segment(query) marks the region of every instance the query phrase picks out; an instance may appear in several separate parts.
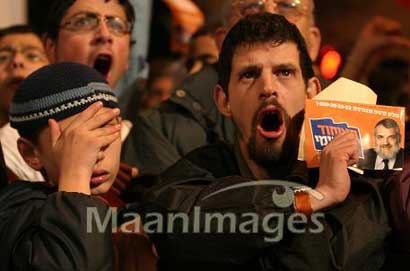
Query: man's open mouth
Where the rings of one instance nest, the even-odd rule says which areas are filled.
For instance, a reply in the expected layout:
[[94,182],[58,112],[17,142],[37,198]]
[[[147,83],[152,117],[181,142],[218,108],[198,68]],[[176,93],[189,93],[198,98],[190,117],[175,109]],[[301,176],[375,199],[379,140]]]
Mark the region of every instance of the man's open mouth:
[[276,139],[280,137],[284,133],[285,129],[285,125],[284,120],[283,113],[279,110],[273,105],[269,105],[260,111],[258,115],[257,122],[257,129],[260,134],[264,137],[270,139]]
[[107,79],[109,73],[112,65],[112,56],[107,54],[101,54],[99,55],[98,55],[94,62],[94,63],[93,67],[99,72]]

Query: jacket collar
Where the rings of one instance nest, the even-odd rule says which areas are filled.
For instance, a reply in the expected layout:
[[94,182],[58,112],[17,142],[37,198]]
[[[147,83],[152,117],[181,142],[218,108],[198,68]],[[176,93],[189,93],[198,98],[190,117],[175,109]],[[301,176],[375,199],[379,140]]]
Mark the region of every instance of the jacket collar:
[[[278,175],[289,181],[305,184],[309,184],[309,173],[306,162],[297,160],[292,162],[290,160],[289,163],[293,166],[286,172],[278,172]],[[234,153],[239,170],[242,177],[253,179],[256,179],[245,160],[242,154],[239,143],[237,138],[233,147]]]

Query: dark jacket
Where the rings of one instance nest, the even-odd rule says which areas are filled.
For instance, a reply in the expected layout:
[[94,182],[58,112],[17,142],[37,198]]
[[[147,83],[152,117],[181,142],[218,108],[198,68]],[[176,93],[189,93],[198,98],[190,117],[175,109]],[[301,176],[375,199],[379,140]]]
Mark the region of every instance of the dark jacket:
[[388,266],[390,267],[385,270],[400,270],[403,266],[407,266],[410,255],[410,161],[406,157],[402,172],[395,172],[398,178],[397,178],[392,182],[387,182],[383,188],[386,193],[387,197],[385,198],[386,204],[390,207],[388,211],[389,211],[390,220],[393,228],[393,246],[388,259]]
[[232,121],[220,114],[213,100],[213,90],[217,83],[217,75],[213,66],[205,66],[201,71],[188,77],[172,95],[169,100],[158,108],[133,116],[127,115],[134,125],[126,141],[123,146],[122,161],[139,167],[142,174],[159,174],[189,152],[197,148],[223,140],[227,142],[233,142],[235,129]]
[[[368,179],[352,173],[352,190],[345,202],[325,212],[322,221],[323,231],[312,233],[308,230],[299,234],[292,234],[279,220],[271,222],[270,227],[276,229],[283,229],[283,239],[278,242],[265,242],[266,232],[262,231],[252,234],[215,233],[218,229],[212,228],[213,234],[204,233],[204,225],[200,224],[200,233],[183,233],[183,224],[174,225],[173,234],[152,234],[151,238],[157,247],[160,257],[160,270],[321,270],[378,270],[382,267],[387,253],[385,249],[389,244],[390,228],[387,215],[379,189],[380,179]],[[202,212],[243,214],[249,212],[256,213],[260,221],[268,214],[283,214],[284,222],[289,221],[290,216],[294,211],[292,207],[280,208],[272,203],[272,188],[253,186],[229,191],[210,198],[205,198],[214,192],[235,184],[242,184],[254,179],[246,176],[248,171],[232,146],[220,143],[195,150],[189,154],[161,175],[161,183],[153,188],[146,194],[142,204],[136,204],[127,211],[136,211],[143,215],[154,212],[165,214],[176,212],[187,213],[191,223],[195,222],[195,207],[200,207]],[[288,170],[278,169],[278,176],[285,180],[315,186],[318,175],[316,170],[308,171],[304,162],[295,162]]]
[[[364,151],[364,155],[365,159],[360,160],[358,164],[359,168],[366,169],[374,169],[377,156],[376,150],[372,149],[368,149]],[[393,168],[402,168],[403,166],[404,155],[404,151],[401,147],[400,149],[396,156],[396,160],[394,164]]]
[[0,142],[0,190],[8,184],[7,172],[7,168],[5,164],[2,148]]
[[103,220],[108,208],[99,200],[93,197],[77,193],[56,192],[52,189],[38,183],[25,182],[19,181],[11,184],[0,191],[0,247],[1,270],[10,271],[26,270],[91,271],[110,271],[114,269],[113,260],[114,255],[111,234],[111,228],[109,224],[107,230],[100,232],[94,227],[91,232],[87,233],[87,207],[93,207]]

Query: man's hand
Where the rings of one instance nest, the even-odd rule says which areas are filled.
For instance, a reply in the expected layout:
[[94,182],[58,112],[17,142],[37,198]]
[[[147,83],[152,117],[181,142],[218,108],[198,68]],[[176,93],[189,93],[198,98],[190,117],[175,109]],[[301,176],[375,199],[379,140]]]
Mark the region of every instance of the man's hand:
[[359,156],[359,149],[358,140],[354,132],[349,131],[338,135],[325,147],[321,154],[320,161],[320,172],[319,181],[315,189],[315,190],[319,192],[324,196],[324,200],[318,200],[312,197],[311,198],[312,207],[314,211],[329,207],[340,203],[344,201],[349,193],[351,184],[351,182],[347,167],[357,163]]
[[76,192],[90,194],[90,180],[94,166],[102,156],[99,154],[103,148],[109,145],[120,137],[121,124],[104,126],[106,124],[119,116],[119,109],[104,109],[101,102],[97,102],[90,106],[85,110],[79,114],[65,127],[61,127],[55,120],[51,119],[49,121],[53,157],[58,168],[58,183],[59,191]]

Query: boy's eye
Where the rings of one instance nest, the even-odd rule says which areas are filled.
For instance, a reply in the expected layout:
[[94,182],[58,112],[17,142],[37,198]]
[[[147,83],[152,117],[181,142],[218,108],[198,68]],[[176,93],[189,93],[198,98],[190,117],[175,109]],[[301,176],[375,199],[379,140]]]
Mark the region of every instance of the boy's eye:
[[35,50],[33,50],[25,52],[25,55],[26,59],[32,62],[36,62],[44,60],[45,57],[39,52]]
[[0,63],[2,63],[8,61],[10,58],[11,57],[9,53],[5,52],[0,52]]
[[94,18],[94,17],[87,14],[86,14],[79,16],[73,20],[73,25],[78,28],[87,28],[94,25],[95,24],[95,20],[99,20],[96,18]]

